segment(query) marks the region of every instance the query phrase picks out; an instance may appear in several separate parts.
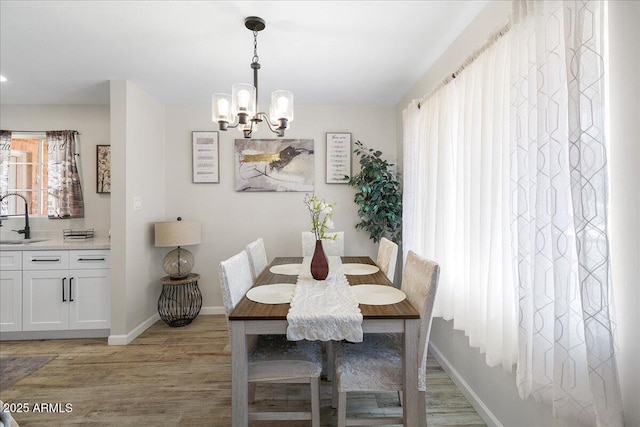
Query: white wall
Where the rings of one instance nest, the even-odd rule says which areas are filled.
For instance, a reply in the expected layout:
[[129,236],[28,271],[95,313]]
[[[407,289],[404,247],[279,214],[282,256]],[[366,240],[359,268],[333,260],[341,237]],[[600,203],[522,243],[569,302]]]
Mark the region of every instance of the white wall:
[[[31,236],[36,238],[51,234],[62,239],[62,230],[71,228],[77,230],[93,228],[97,236],[107,237],[110,221],[110,194],[96,194],[96,145],[108,145],[110,141],[109,107],[101,105],[18,105],[2,104],[0,108],[0,128],[7,130],[27,131],[76,130],[80,133],[79,158],[85,209],[85,219],[62,219],[50,220],[44,216],[30,216]],[[23,218],[9,218],[1,229],[3,234],[15,238],[17,235],[9,230],[22,227]],[[15,227],[11,222],[16,222]]]
[[[611,1],[609,5],[611,20],[611,201],[613,287],[618,317],[619,368],[625,413],[625,426],[640,426],[638,402],[640,402],[638,360],[640,351],[637,327],[640,323],[637,308],[640,304],[638,281],[640,266],[638,260],[640,236],[639,192],[637,186],[640,181],[640,169],[638,116],[640,117],[638,82],[640,71],[638,64],[638,29],[640,1]],[[571,425],[552,418],[551,406],[529,400],[524,401],[519,398],[515,385],[515,374],[503,372],[501,368],[489,368],[477,349],[470,348],[467,339],[462,332],[453,330],[452,323],[437,317],[432,326],[431,344],[438,358],[448,364],[447,368],[459,386],[466,389],[467,396],[489,425],[520,426]],[[402,111],[411,100],[421,98],[428,93],[506,23],[511,2],[493,0],[485,8],[397,106],[396,113],[398,129],[398,156],[402,154]]]
[[[202,244],[188,248],[194,253],[196,264],[193,271],[201,274],[199,285],[203,294],[203,312],[222,309],[218,267],[220,262],[243,249],[246,244],[259,237],[263,237],[269,261],[276,256],[301,256],[300,231],[310,229],[310,220],[303,202],[304,192],[281,192],[235,193],[234,168],[234,139],[243,137],[236,129],[220,133],[220,184],[192,184],[191,131],[217,131],[217,124],[211,122],[210,107],[167,107],[166,158],[166,216],[158,215],[157,220],[174,219],[178,217],[202,221]],[[325,184],[325,132],[352,132],[352,142],[359,140],[369,147],[379,149],[391,157],[396,151],[394,109],[390,108],[328,106],[296,106],[295,117],[285,138],[313,139],[315,143],[315,191],[318,196],[336,204],[334,218],[336,229],[345,231],[345,251],[347,255],[368,255],[375,257],[377,247],[365,232],[353,228],[357,222],[357,209],[353,201],[354,190],[346,184]],[[254,133],[253,138],[275,138],[262,124],[259,133]],[[359,170],[358,158],[352,160],[353,171]]]
[[[162,252],[154,247],[153,222],[159,217],[163,217],[166,208],[165,185],[165,106],[128,81],[111,81],[112,173],[112,191],[115,196],[111,205],[112,215],[112,316],[114,320],[111,333],[110,343],[127,343],[157,318],[157,302],[161,289],[158,279],[164,274],[162,270]],[[134,198],[140,198],[141,210],[134,210]]]
[[610,61],[610,168],[611,244],[614,299],[617,311],[618,339],[620,354],[618,360],[626,426],[640,426],[640,371],[638,362],[640,351],[640,317],[638,308],[640,304],[640,191],[637,186],[640,181],[640,86],[640,50],[638,46],[640,39],[640,1],[609,1]]

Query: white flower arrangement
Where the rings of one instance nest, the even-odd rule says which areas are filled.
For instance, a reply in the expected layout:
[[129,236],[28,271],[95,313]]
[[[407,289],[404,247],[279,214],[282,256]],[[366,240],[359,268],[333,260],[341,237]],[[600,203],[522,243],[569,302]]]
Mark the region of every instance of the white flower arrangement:
[[304,198],[304,202],[308,209],[312,220],[312,227],[311,231],[315,234],[316,240],[325,239],[335,239],[336,235],[330,236],[325,236],[326,229],[334,229],[334,224],[332,220],[334,203],[327,203],[324,199],[320,199],[314,194],[311,195],[307,193]]

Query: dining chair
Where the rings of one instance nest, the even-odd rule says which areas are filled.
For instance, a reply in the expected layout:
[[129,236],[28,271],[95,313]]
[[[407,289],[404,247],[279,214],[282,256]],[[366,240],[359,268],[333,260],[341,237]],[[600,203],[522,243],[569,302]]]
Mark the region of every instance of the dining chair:
[[[334,371],[334,398],[337,393],[338,419],[338,426],[355,425],[362,425],[362,422],[383,422],[387,424],[402,423],[402,419],[389,417],[360,419],[349,422],[346,417],[347,392],[358,391],[402,391],[403,387],[402,373],[403,359],[403,349],[402,336],[398,334],[372,334],[365,334],[363,343],[337,343],[334,350]],[[427,350],[432,320],[432,312],[439,276],[439,264],[417,255],[414,251],[409,251],[403,272],[401,289],[405,292],[407,299],[420,314],[418,353],[419,368],[418,373],[418,385],[421,416],[426,414],[426,370]]]
[[376,263],[380,269],[388,278],[392,282],[394,281],[398,250],[398,245],[385,237],[382,237],[380,241]]
[[267,267],[268,263],[264,242],[262,238],[259,238],[254,241],[248,244],[245,249],[248,255],[251,269],[252,281],[255,282],[256,278],[261,274],[263,270]]
[[[249,412],[249,420],[307,420],[311,419],[313,427],[320,427],[320,411],[319,380],[322,369],[322,350],[319,342],[307,341],[288,341],[284,335],[258,335],[255,340],[248,340],[248,376],[249,404],[255,401],[256,383],[310,384],[311,396],[311,412]],[[248,253],[244,250],[239,253],[220,263],[220,281],[227,318],[231,312],[253,284]]]
[[[327,233],[325,234],[329,237],[335,236],[335,239],[323,239],[322,242],[323,248],[327,256],[344,256],[344,232],[340,231],[341,232]],[[302,233],[302,257],[313,256],[315,249],[315,244],[316,240],[314,232],[304,231]]]

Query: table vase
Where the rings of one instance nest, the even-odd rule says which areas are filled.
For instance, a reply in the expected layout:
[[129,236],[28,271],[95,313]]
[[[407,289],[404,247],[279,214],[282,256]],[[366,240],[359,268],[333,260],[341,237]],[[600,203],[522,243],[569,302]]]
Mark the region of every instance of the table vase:
[[310,269],[312,277],[316,280],[324,280],[328,276],[329,268],[328,264],[328,260],[324,251],[321,240],[316,240],[314,253],[312,258],[311,263]]

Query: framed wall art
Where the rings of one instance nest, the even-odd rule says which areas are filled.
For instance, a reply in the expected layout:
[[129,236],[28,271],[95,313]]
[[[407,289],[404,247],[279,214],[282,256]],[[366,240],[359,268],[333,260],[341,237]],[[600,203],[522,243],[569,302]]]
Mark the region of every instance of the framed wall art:
[[217,131],[192,131],[192,148],[193,180],[194,183],[219,183],[219,143]]
[[235,139],[235,169],[236,191],[241,192],[256,192],[260,191],[275,192],[310,192],[314,190],[315,163],[314,158],[314,139]]
[[348,182],[344,176],[350,177],[351,173],[351,133],[326,133],[326,184],[347,184]]
[[96,160],[97,181],[96,192],[99,193],[110,193],[111,181],[111,154],[110,145],[97,145]]

